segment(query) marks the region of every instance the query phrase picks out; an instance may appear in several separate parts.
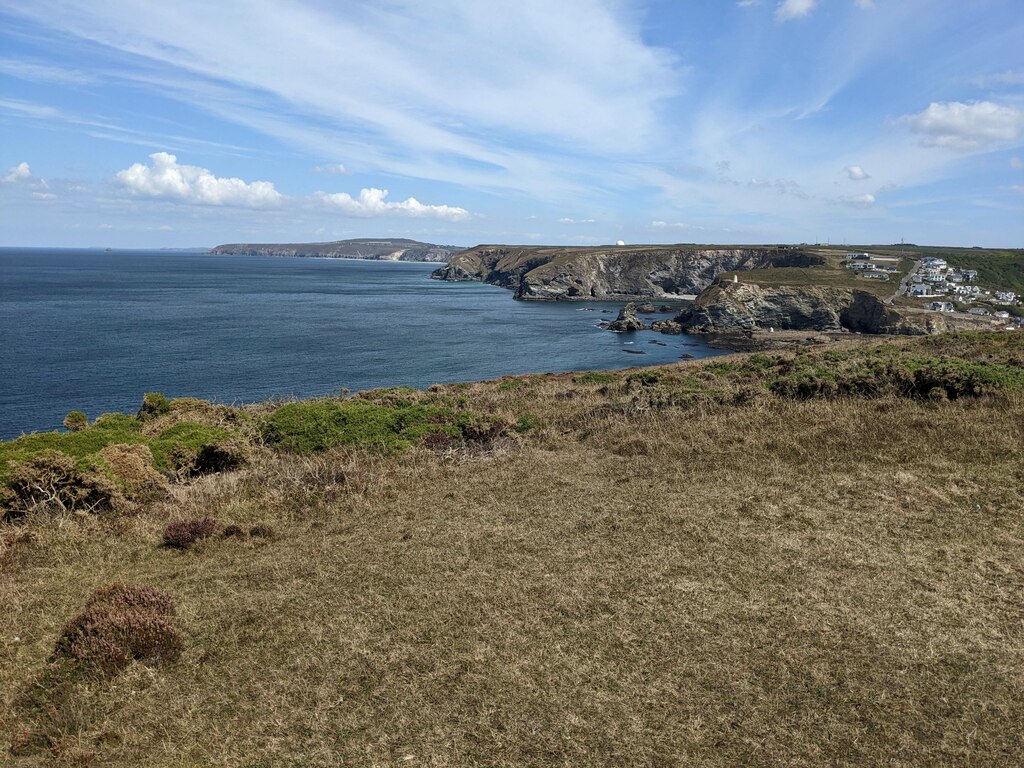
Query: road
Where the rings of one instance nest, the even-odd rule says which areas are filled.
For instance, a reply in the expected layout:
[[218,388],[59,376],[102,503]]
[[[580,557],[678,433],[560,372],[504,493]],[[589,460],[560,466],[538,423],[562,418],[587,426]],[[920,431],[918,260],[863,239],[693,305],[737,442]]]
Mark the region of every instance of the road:
[[915,261],[913,266],[904,277],[901,281],[895,293],[888,298],[884,299],[884,303],[891,305],[896,298],[907,293],[911,281],[914,274],[918,272],[922,265],[922,261]]

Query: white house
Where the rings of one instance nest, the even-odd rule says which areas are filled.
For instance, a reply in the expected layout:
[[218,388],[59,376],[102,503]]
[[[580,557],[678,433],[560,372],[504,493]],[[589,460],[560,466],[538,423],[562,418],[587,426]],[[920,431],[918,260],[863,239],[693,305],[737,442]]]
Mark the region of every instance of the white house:
[[1011,291],[995,291],[995,299],[1002,302],[1011,303],[1015,301],[1016,297],[1015,292]]
[[929,304],[929,309],[939,312],[953,312],[955,308],[953,304],[949,302],[934,301]]

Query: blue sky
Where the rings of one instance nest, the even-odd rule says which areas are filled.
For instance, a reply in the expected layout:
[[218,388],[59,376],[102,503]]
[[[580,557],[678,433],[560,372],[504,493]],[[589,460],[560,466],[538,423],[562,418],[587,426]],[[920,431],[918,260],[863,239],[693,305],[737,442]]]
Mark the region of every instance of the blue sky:
[[438,243],[825,242],[1024,246],[1024,4],[1019,0],[663,0],[588,0],[300,2],[282,0],[141,2],[137,0],[0,0],[0,245],[184,247],[239,241],[307,241],[369,236],[406,236]]

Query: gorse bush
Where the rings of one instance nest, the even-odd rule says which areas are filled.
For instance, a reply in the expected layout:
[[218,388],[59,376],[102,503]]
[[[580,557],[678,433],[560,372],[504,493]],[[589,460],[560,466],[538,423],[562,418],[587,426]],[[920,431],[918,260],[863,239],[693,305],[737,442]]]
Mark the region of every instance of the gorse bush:
[[214,536],[219,531],[219,524],[214,520],[208,517],[174,521],[168,524],[163,533],[163,544],[170,548],[185,549],[204,539]]
[[155,418],[170,413],[171,409],[170,402],[167,397],[160,393],[152,392],[145,394],[140,408],[136,416],[142,420]]
[[345,445],[357,445],[394,450],[427,440],[429,435],[442,434],[456,440],[479,442],[493,439],[505,429],[499,420],[488,415],[456,410],[449,406],[410,397],[405,390],[393,394],[389,391],[382,397],[371,398],[374,393],[343,401],[321,400],[292,403],[277,409],[267,418],[263,430],[264,439],[272,447],[292,453],[307,454]]
[[91,596],[84,609],[65,626],[55,646],[54,657],[75,663],[88,672],[103,676],[110,676],[122,670],[134,660],[157,666],[174,660],[180,655],[181,641],[173,622],[175,615],[174,601],[167,593],[152,587],[121,584],[111,584],[98,590]]
[[115,484],[96,470],[83,470],[75,459],[59,452],[47,452],[31,458],[24,462],[15,462],[10,471],[0,503],[5,520],[18,519],[31,512],[54,516],[68,513],[109,511],[117,505],[120,495]]
[[63,426],[71,432],[76,432],[80,431],[88,426],[88,419],[85,413],[78,411],[70,411],[65,417],[63,421]]

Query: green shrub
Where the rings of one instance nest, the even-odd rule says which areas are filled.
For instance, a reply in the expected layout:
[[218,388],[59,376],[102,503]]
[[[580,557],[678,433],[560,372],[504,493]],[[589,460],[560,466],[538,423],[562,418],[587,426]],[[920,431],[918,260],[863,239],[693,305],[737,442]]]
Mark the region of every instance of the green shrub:
[[409,404],[392,407],[357,398],[343,401],[319,400],[293,403],[283,406],[272,413],[265,423],[263,433],[267,443],[281,450],[303,454],[317,452],[343,445],[366,445],[390,449],[401,448],[431,432],[444,430],[454,420],[451,411],[437,405]]
[[598,372],[588,372],[583,374],[576,378],[577,383],[587,384],[592,383],[605,384],[617,381],[619,377],[611,373],[596,371]]
[[77,432],[85,429],[88,425],[88,419],[85,413],[80,411],[70,411],[63,420],[63,425],[66,429],[72,432]]
[[236,434],[226,429],[192,422],[180,422],[163,430],[150,444],[157,467],[162,470],[173,470],[183,475],[199,474],[205,471],[218,471],[203,466],[200,456],[215,446],[239,439]]
[[637,384],[649,386],[659,383],[664,377],[663,373],[659,370],[644,370],[629,375],[626,380],[628,384]]
[[527,413],[520,415],[514,428],[517,433],[525,433],[534,429],[540,426],[540,421],[535,415]]
[[155,392],[149,392],[144,395],[142,403],[137,415],[138,418],[144,420],[155,418],[170,413],[171,407],[169,400],[163,394]]

